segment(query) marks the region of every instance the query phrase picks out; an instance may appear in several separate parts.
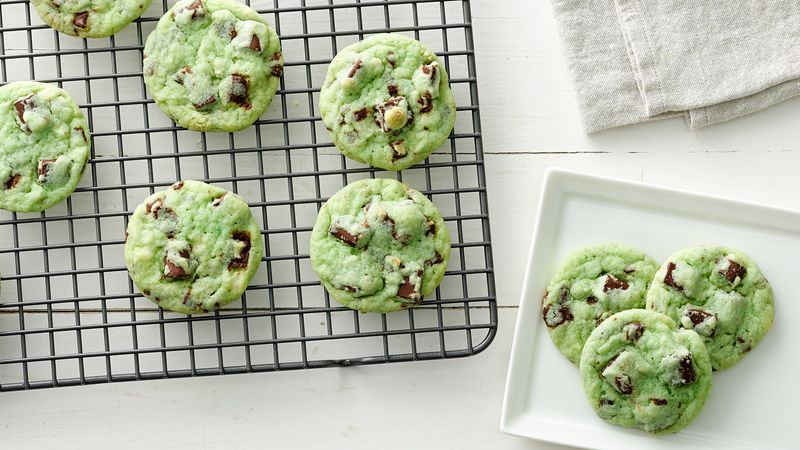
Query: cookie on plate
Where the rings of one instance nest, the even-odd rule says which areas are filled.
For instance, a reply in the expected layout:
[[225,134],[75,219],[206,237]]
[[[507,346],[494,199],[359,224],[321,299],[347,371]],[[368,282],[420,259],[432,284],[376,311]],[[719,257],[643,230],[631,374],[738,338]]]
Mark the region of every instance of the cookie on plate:
[[338,53],[331,63],[320,96],[320,109],[323,121],[340,151],[349,158],[388,170],[402,170],[422,161],[445,141],[454,127],[456,115],[455,102],[448,83],[448,77],[444,67],[434,53],[418,41],[399,34],[380,34],[349,46]]
[[578,364],[583,346],[592,331],[606,318],[619,311],[644,307],[647,290],[658,265],[654,260],[641,251],[619,244],[605,244],[585,248],[575,252],[565,260],[548,285],[542,303],[542,317],[556,346],[571,362]]
[[310,251],[312,265],[328,292],[338,301],[349,308],[365,312],[385,313],[415,306],[434,291],[443,278],[450,254],[450,238],[448,230],[436,206],[421,193],[397,181],[389,179],[367,179],[349,184],[329,199],[321,209],[312,233]]
[[42,20],[48,25],[58,31],[69,35],[87,38],[98,38],[110,36],[120,31],[142,15],[151,4],[152,0],[32,0],[31,2]]
[[681,250],[670,256],[656,274],[647,296],[647,308],[668,315],[683,328],[694,330],[701,335],[709,352],[714,369],[719,370],[733,366],[759,343],[771,326],[774,314],[773,295],[772,288],[758,267],[747,255],[726,247],[713,246],[689,248]]
[[220,188],[196,181],[180,181],[164,191],[151,195],[135,211],[128,226],[125,248],[125,258],[130,276],[142,293],[162,308],[185,314],[203,313],[219,308],[240,298],[260,265],[263,254],[263,247],[260,229],[247,204],[237,195]]
[[693,331],[678,329],[674,322],[665,315],[647,310],[633,309],[614,314],[598,326],[589,337],[581,355],[580,374],[585,392],[591,406],[601,418],[611,423],[628,427],[637,427],[653,433],[674,433],[689,424],[701,410],[711,390],[712,372],[709,356],[701,338]]
[[89,129],[85,117],[69,94],[55,86],[36,82],[22,81],[0,87],[0,187],[0,209],[21,212],[35,212],[42,211],[64,200],[74,191],[80,180],[90,155]]
[[234,0],[180,0],[159,21],[155,29],[148,37],[144,51],[144,78],[151,95],[161,110],[181,126],[196,131],[236,131],[249,127],[264,113],[274,97],[283,71],[283,58],[278,37],[267,21],[254,10]]

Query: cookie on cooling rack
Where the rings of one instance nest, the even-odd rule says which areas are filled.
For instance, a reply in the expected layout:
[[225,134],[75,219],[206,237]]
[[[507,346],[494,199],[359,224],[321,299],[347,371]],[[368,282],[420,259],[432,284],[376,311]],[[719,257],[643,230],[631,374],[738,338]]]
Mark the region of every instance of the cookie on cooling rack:
[[693,331],[679,330],[671,319],[659,313],[635,308],[615,314],[603,322],[591,333],[581,354],[580,373],[585,393],[592,407],[600,417],[611,423],[628,427],[638,427],[650,432],[662,434],[675,432],[683,428],[695,418],[702,408],[711,390],[712,372],[709,356],[701,338]]
[[273,98],[283,71],[283,60],[278,36],[265,20],[254,10],[234,0],[183,0],[176,3],[159,21],[155,29],[148,37],[144,51],[144,79],[153,98],[162,111],[183,127],[197,131],[237,131],[252,125],[266,110]]
[[349,308],[365,312],[385,313],[415,306],[434,291],[444,276],[450,253],[450,235],[436,206],[421,193],[397,181],[389,179],[370,179],[353,182],[329,199],[320,211],[311,236],[310,253],[312,265],[328,292],[338,301]]
[[564,355],[575,364],[579,362],[582,349],[591,332],[606,318],[617,312],[628,309],[644,307],[647,289],[659,264],[640,250],[617,244],[606,244],[585,248],[577,251],[567,258],[549,283],[542,304],[542,316],[553,342]]
[[702,336],[711,358],[714,369],[719,370],[733,366],[758,344],[772,325],[774,313],[772,288],[757,265],[746,255],[733,249],[722,247],[696,247],[682,250],[670,256],[657,273],[647,295],[647,308],[666,314],[678,323],[680,327],[693,330]]
[[185,314],[198,314],[219,308],[240,298],[260,265],[263,249],[260,229],[247,204],[237,194],[197,181],[180,181],[165,191],[156,193],[146,199],[135,211],[128,226],[125,248],[125,258],[130,276],[142,293],[162,308]]
[[451,92],[446,71],[436,55],[420,42],[399,34],[380,34],[349,46],[338,53],[331,63],[320,96],[320,108],[322,119],[339,150],[349,158],[387,170],[403,170],[425,159],[446,140],[454,126],[456,115],[455,101]]
[[122,30],[144,13],[151,4],[152,0],[95,0],[91,1],[81,0],[31,0],[38,14],[45,23],[56,30],[69,35],[87,38],[98,38],[110,36]]
[[0,88],[0,209],[21,212],[33,212],[42,211],[66,199],[75,189],[81,178],[90,154],[89,129],[85,118],[77,105],[65,91],[55,86],[36,82],[23,81],[8,84]]

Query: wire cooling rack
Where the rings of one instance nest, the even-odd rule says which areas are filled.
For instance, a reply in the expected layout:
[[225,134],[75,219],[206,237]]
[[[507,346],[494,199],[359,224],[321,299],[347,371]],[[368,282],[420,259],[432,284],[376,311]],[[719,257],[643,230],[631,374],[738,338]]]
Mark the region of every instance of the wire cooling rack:
[[[144,40],[171,3],[157,0],[140,20],[112,38],[85,40],[62,35],[43,25],[27,0],[0,0],[0,81],[34,80],[55,83],[67,90],[81,106],[92,128],[93,153],[82,183],[69,200],[41,214],[0,213],[0,391],[110,382],[436,359],[469,356],[486,348],[495,336],[497,318],[469,0],[332,1],[247,1],[273,24],[281,37],[286,66],[280,89],[267,113],[253,127],[238,133],[195,133],[175,126],[146,95],[141,65]],[[375,176],[397,178],[426,193],[442,211],[453,239],[453,251],[444,282],[421,308],[385,315],[359,313],[344,308],[328,297],[311,268],[308,254],[310,233],[322,202],[352,180]],[[443,58],[458,105],[456,129],[446,144],[422,164],[398,174],[376,170],[344,158],[334,147],[317,113],[318,96],[329,61],[340,49],[369,35],[392,30],[420,39]],[[137,292],[127,275],[123,258],[124,233],[131,213],[146,196],[181,179],[198,179],[232,190],[245,198],[262,227],[266,257],[242,300],[211,314],[189,317],[160,310]]]

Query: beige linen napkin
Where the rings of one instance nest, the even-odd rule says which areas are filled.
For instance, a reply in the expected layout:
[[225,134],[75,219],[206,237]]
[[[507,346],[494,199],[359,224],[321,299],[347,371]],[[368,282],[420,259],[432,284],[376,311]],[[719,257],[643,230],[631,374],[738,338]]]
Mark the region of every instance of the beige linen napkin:
[[616,126],[684,114],[691,129],[724,121],[760,110],[800,94],[800,1],[738,0],[553,0],[556,18],[559,24],[565,54],[574,84],[586,131],[590,133]]

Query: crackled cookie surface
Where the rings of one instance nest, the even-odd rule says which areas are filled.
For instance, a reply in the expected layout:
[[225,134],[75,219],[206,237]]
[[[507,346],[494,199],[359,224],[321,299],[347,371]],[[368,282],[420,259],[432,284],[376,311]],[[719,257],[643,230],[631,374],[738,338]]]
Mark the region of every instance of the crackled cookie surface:
[[259,267],[264,252],[260,230],[248,206],[238,195],[198,181],[180,181],[165,191],[155,193],[136,209],[129,223],[125,248],[125,258],[130,276],[138,288],[143,294],[162,308],[186,314],[196,314],[211,311],[239,299]]
[[577,251],[567,258],[549,283],[542,302],[542,317],[556,346],[573,363],[578,364],[584,343],[596,326],[614,313],[628,309],[644,307],[647,289],[658,266],[654,260],[639,250],[616,244],[606,244],[585,248]]
[[198,131],[238,131],[251,125],[266,111],[277,89],[283,70],[283,59],[278,36],[265,20],[254,10],[234,0],[183,0],[178,2],[160,19],[156,28],[147,39],[144,52],[144,77],[150,93],[162,111],[183,127]]
[[710,359],[701,338],[693,331],[678,329],[673,321],[666,316],[649,310],[635,309],[618,313],[605,320],[591,334],[583,350],[580,363],[580,373],[586,395],[592,407],[600,417],[611,423],[628,427],[637,427],[653,433],[673,433],[685,427],[702,409],[712,385]]
[[320,108],[323,121],[330,132],[337,147],[349,158],[388,170],[403,170],[425,159],[447,139],[455,123],[455,102],[448,83],[447,73],[436,55],[418,41],[398,34],[381,34],[344,48],[331,62],[320,96]]
[[672,255],[656,274],[647,296],[647,308],[666,314],[676,321],[680,327],[696,331],[702,337],[709,352],[714,369],[720,370],[733,366],[758,344],[772,325],[774,313],[772,288],[757,265],[746,255],[733,249],[722,247],[695,247],[679,251]]
[[77,105],[65,91],[53,85],[25,81],[10,83],[0,88],[0,208],[11,211],[26,212],[42,211],[66,199],[75,189],[81,178],[90,154],[89,128],[83,115]]
[[450,255],[450,235],[438,210],[423,194],[397,181],[389,179],[370,179],[351,183],[329,199],[320,211],[311,238],[311,263],[326,289],[336,300],[350,308],[366,312],[390,312],[414,306],[422,302],[424,297],[430,295],[442,280]]
[[106,37],[119,32],[144,13],[150,5],[153,0],[31,0],[33,5],[39,15],[46,24],[60,32],[74,36],[90,38]]

